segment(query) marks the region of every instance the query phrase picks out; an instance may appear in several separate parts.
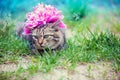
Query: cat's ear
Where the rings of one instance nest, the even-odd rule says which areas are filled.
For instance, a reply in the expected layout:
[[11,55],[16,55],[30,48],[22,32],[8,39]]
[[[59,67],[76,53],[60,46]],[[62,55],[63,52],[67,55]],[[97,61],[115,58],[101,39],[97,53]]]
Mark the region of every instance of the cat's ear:
[[50,22],[50,27],[53,28],[59,28],[60,20],[55,21],[57,22],[51,23]]
[[58,20],[52,25],[57,26],[59,26],[60,22],[60,20]]

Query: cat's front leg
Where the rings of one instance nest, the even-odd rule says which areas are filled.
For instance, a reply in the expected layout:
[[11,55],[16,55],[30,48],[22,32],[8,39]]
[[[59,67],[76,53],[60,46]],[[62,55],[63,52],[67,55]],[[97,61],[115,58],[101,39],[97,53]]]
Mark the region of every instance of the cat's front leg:
[[36,50],[34,46],[33,41],[31,42],[30,40],[29,44],[31,52],[35,55],[37,55],[38,51]]
[[37,53],[36,49],[31,49],[31,52],[35,55],[37,55],[38,51]]

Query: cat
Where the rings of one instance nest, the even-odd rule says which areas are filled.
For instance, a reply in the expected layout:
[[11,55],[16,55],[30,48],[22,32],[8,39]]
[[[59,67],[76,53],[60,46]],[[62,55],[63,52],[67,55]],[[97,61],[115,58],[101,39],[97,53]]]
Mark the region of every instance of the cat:
[[18,26],[20,27],[16,27],[17,29],[15,31],[18,36],[23,38],[24,39],[29,42],[30,50],[31,48],[32,53],[37,54],[38,52],[40,53],[44,51],[45,50],[50,49],[55,51],[56,50],[60,50],[64,48],[65,48],[66,43],[65,30],[64,30],[58,27],[60,26],[58,26],[59,22],[57,21],[54,23],[48,23],[44,25],[34,29],[30,32],[33,32],[29,35],[24,35],[23,32],[23,28],[24,24],[23,26],[24,23],[20,23]]

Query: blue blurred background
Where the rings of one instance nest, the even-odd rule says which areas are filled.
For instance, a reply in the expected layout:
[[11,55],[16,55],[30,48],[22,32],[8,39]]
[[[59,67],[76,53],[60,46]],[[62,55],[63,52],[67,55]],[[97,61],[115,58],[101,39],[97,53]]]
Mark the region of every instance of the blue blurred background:
[[1,19],[5,19],[7,17],[11,17],[12,19],[23,18],[21,19],[25,18],[26,13],[33,10],[31,9],[39,3],[42,3],[49,4],[53,5],[59,9],[62,10],[63,14],[65,15],[66,19],[74,20],[78,20],[85,17],[86,16],[92,12],[94,12],[98,10],[98,8],[103,8],[107,10],[115,10],[113,9],[118,8],[119,10],[120,6],[120,0],[102,0],[104,1],[100,0],[58,0],[60,1],[56,0],[0,0],[0,17]]

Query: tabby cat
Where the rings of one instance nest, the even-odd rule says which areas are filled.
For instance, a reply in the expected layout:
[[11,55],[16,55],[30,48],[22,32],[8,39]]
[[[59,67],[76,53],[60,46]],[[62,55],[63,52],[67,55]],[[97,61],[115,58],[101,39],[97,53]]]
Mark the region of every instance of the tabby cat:
[[18,30],[17,28],[16,32],[18,35],[19,36],[28,41],[29,42],[31,51],[35,54],[38,52],[40,52],[40,53],[45,50],[49,49],[54,50],[60,50],[64,48],[65,46],[66,41],[65,37],[65,33],[64,30],[60,29],[58,25],[59,23],[60,22],[57,22],[53,23],[47,23],[47,24],[42,26],[42,27],[40,26],[39,28],[33,29],[31,34],[29,35],[25,35],[21,34],[23,33],[23,27],[19,28],[17,26]]

